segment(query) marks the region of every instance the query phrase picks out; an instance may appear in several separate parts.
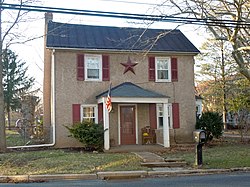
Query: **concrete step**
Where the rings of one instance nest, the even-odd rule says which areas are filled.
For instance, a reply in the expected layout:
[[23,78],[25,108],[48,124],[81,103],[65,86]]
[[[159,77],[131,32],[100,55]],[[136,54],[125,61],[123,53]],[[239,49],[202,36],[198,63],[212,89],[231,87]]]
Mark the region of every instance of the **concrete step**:
[[141,163],[141,166],[150,167],[184,167],[188,164],[184,161],[180,161],[176,162],[151,162]]
[[164,161],[167,162],[185,162],[185,160],[184,159],[176,158],[165,158]]
[[134,152],[134,154],[135,154],[142,159],[142,161],[146,163],[149,162],[164,162],[164,158],[163,158],[156,154],[151,152]]

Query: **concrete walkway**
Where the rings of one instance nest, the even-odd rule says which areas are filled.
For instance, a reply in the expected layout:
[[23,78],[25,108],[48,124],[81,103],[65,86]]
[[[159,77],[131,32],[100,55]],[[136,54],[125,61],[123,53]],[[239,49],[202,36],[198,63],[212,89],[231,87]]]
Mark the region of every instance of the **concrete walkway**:
[[158,171],[159,169],[157,168],[161,168],[161,170],[164,170],[164,168],[168,170],[171,168],[171,170],[173,170],[178,169],[178,170],[186,168],[187,164],[184,159],[177,159],[173,158],[169,159],[166,159],[154,153],[150,152],[134,152],[142,161],[141,166],[152,168],[152,170]]
[[156,154],[151,152],[132,152],[135,154],[140,158],[141,158],[143,162],[164,162],[164,158],[163,158]]

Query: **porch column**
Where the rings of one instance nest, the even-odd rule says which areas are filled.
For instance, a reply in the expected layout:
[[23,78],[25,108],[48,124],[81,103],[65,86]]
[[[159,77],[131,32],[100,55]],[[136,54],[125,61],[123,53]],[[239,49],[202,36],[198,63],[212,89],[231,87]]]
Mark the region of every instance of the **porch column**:
[[164,147],[170,147],[169,132],[168,111],[168,103],[163,103],[163,143]]
[[103,118],[104,134],[104,148],[105,150],[109,150],[110,149],[110,145],[109,130],[109,113],[106,106],[105,102],[105,98],[103,96]]

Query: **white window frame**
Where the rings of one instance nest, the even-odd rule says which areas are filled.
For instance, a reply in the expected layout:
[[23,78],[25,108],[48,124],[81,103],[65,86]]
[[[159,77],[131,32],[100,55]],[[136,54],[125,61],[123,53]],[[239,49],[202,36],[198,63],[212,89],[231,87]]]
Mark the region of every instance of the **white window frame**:
[[[173,123],[172,108],[172,104],[168,104],[168,117],[169,125],[169,129],[173,129]],[[162,116],[160,114],[161,110],[160,112],[160,106],[161,106],[163,110],[163,104],[158,104],[156,105],[157,119],[157,129],[161,129],[164,127],[160,126],[159,116],[160,117],[164,117],[163,116],[163,112],[162,115]]]
[[[171,58],[169,57],[155,57],[155,73],[156,77],[154,78],[156,78],[156,82],[170,82],[171,80]],[[159,79],[158,76],[158,68],[157,64],[161,62],[159,61],[161,61],[166,60],[168,63],[168,69],[161,69],[164,70],[168,71],[168,78],[166,79]]]
[[[85,55],[84,56],[84,69],[85,73],[84,71],[85,79],[87,81],[101,81],[102,79],[102,55],[92,54],[87,54]],[[88,62],[89,58],[97,58],[98,62],[99,70],[98,68],[99,72],[99,76],[98,80],[97,78],[88,78]]]
[[84,104],[82,105],[81,106],[81,121],[85,120],[84,119],[83,112],[83,108],[93,107],[94,109],[94,123],[98,123],[98,106],[94,104],[93,105],[89,104]]

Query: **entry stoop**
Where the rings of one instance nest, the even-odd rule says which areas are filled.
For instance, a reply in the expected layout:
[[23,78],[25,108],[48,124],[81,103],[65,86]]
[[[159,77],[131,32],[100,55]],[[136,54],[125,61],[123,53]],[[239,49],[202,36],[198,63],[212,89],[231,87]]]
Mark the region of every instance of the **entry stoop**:
[[165,159],[154,153],[148,152],[135,152],[135,154],[141,158],[143,162],[142,161],[141,166],[149,167],[151,168],[160,167],[171,168],[175,168],[186,167],[187,166],[187,162],[184,161],[186,160],[181,159],[169,158]]
[[151,162],[141,163],[141,166],[150,167],[150,168],[159,167],[169,167],[173,168],[174,167],[176,168],[183,167],[187,166],[187,163],[184,161],[179,161],[175,162],[171,161],[172,162]]

